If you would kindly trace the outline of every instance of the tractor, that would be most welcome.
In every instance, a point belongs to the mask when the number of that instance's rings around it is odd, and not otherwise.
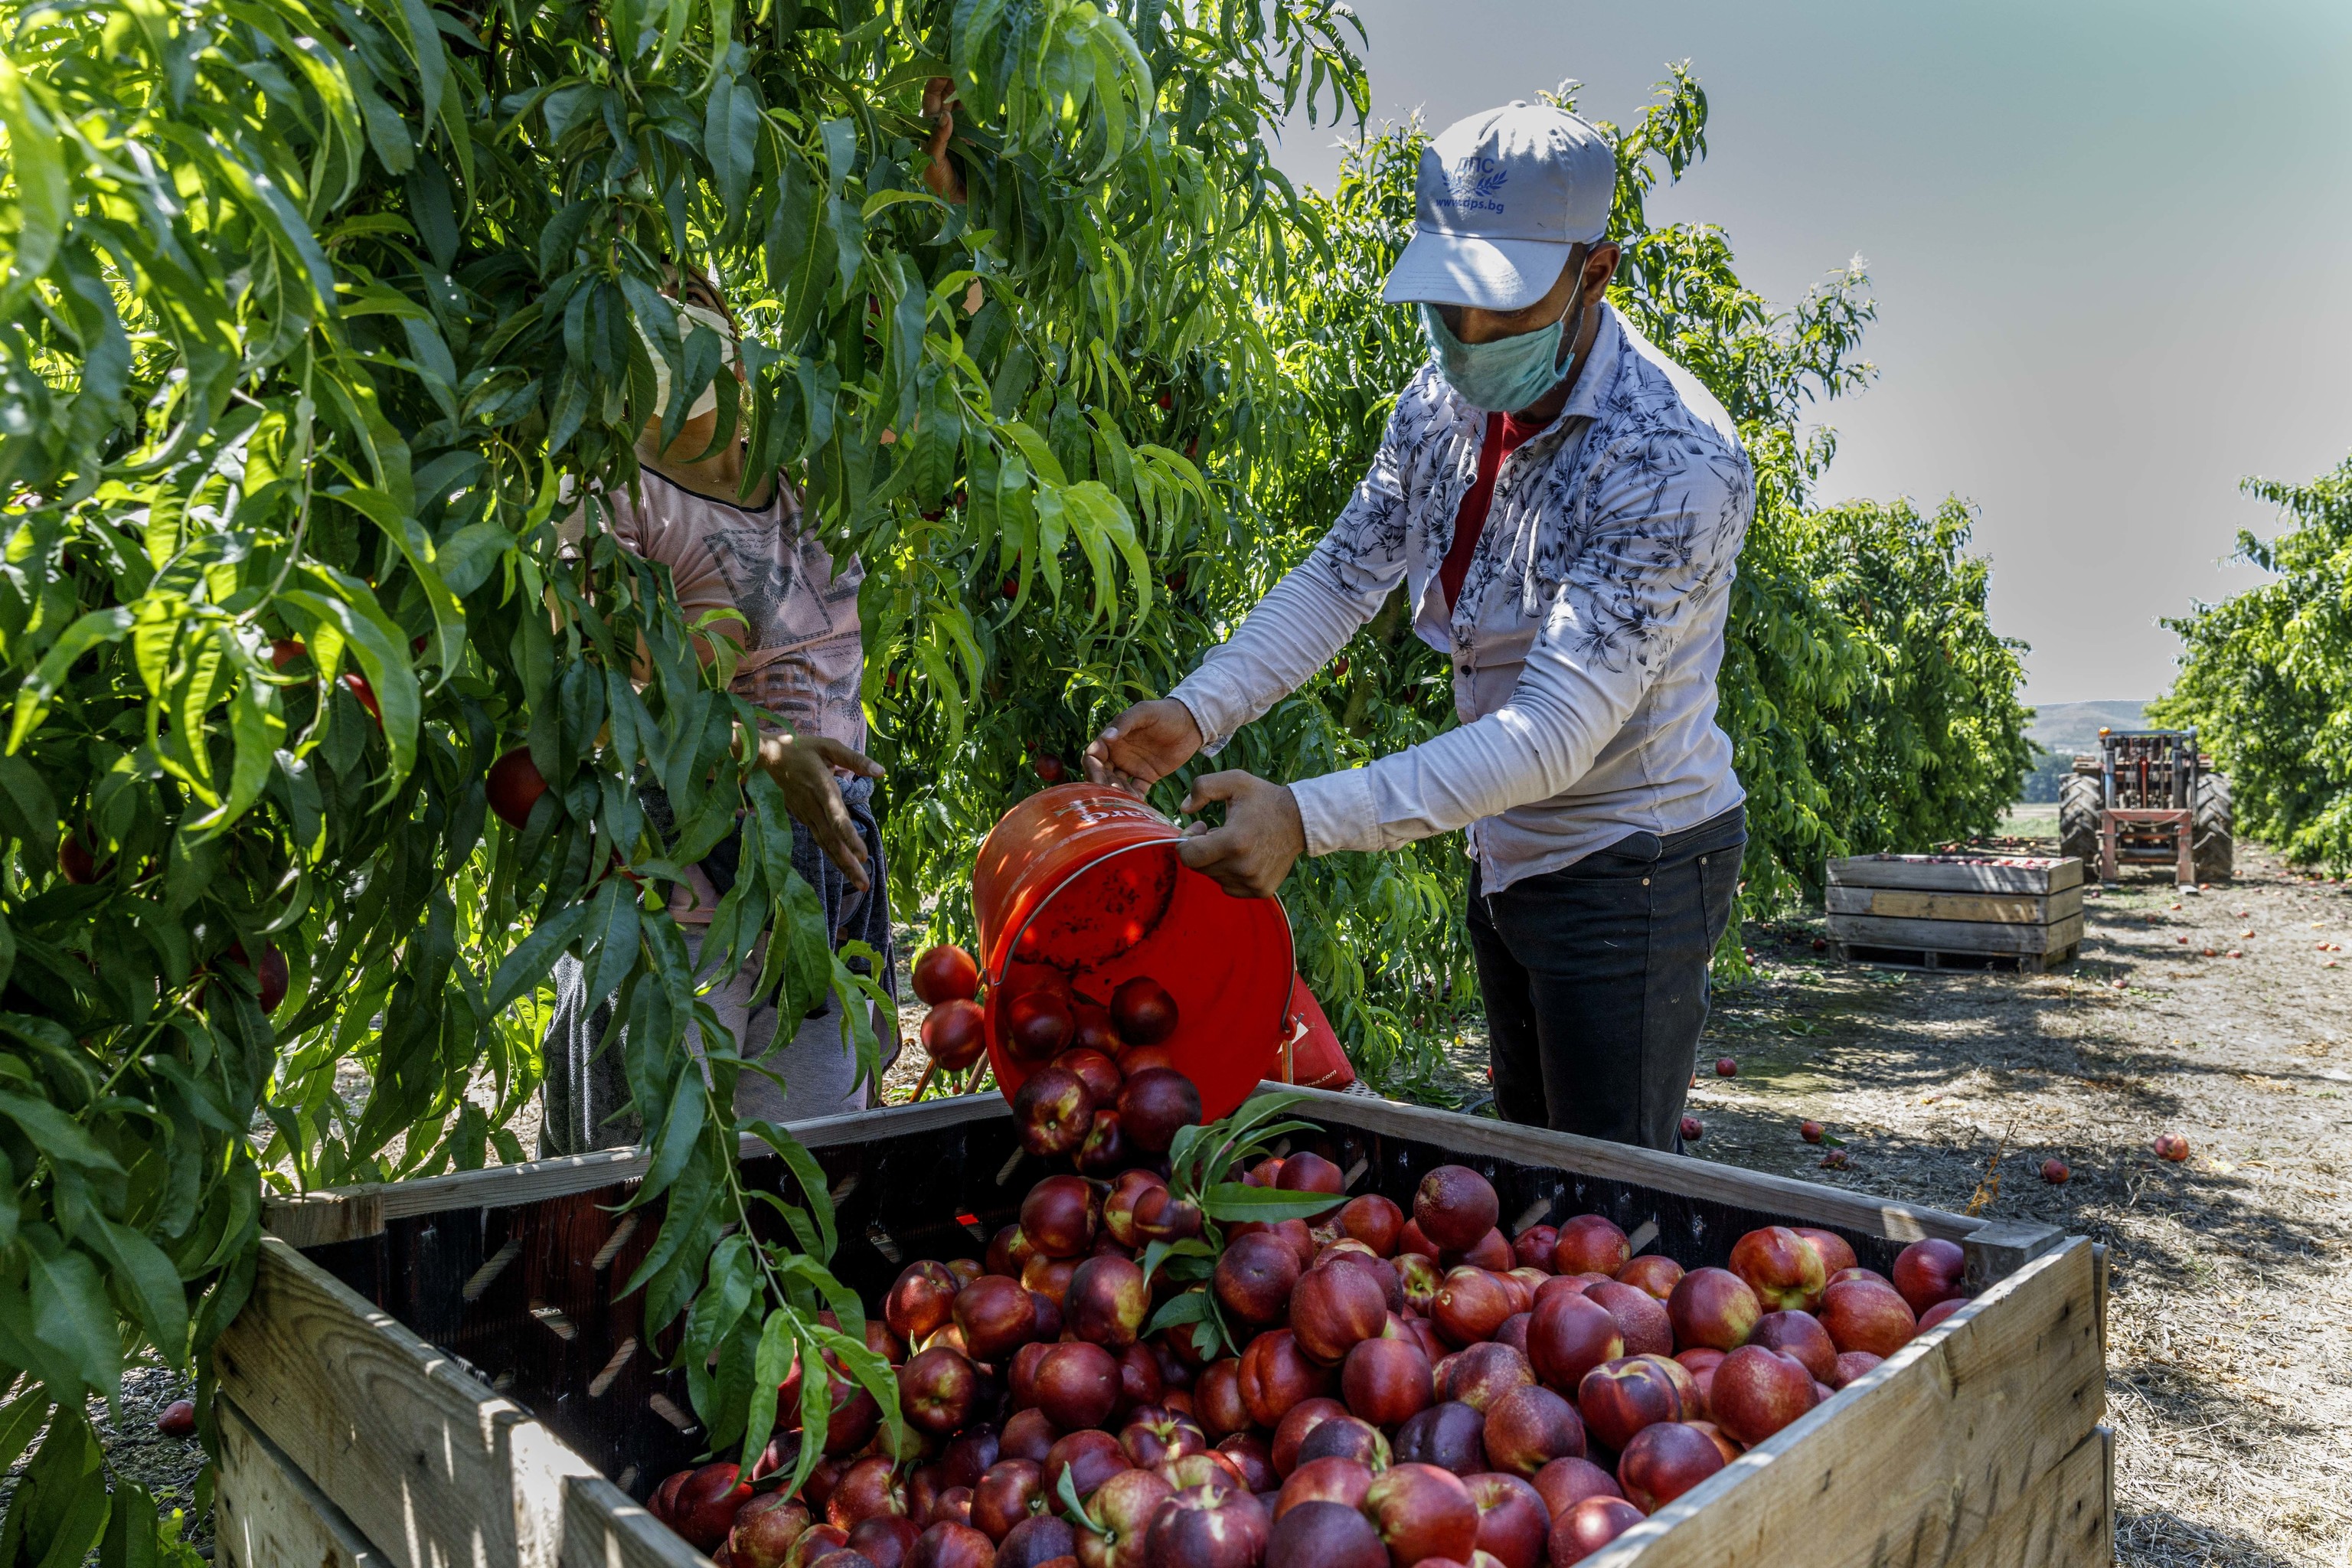
[[[2211,771],[2210,756],[2199,752],[2195,730],[2123,731],[2101,730],[2096,752],[2075,756],[2073,772],[2062,780],[2059,817],[2061,854],[2080,858],[2105,882],[2116,882],[2122,865],[2170,866],[2180,886],[2225,880],[2233,875],[2233,831],[2228,777]]]

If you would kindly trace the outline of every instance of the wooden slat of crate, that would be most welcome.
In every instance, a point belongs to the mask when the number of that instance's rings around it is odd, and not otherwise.
[[[650,1166],[646,1149],[632,1147],[386,1184],[369,1184],[263,1199],[263,1227],[295,1247],[305,1248],[380,1234],[385,1221],[461,1207],[510,1206],[591,1191],[641,1179]],[[887,1131],[894,1137],[950,1125],[1003,1099],[992,1089],[982,1094],[931,1100],[912,1105],[813,1120],[796,1124],[793,1130],[806,1148],[822,1148],[876,1136],[875,1116],[890,1118]],[[771,1152],[763,1141],[747,1135],[740,1145],[745,1158]]]
[[[1986,1223],[1981,1220],[1680,1155],[1344,1092],[1299,1089],[1307,1100],[1297,1115],[1429,1142],[1468,1154],[1483,1154],[1540,1167],[1557,1168],[1749,1208],[1811,1216],[1809,1222],[1854,1228],[1906,1242],[1933,1237],[1963,1242]]]
[[[1541,1166],[1557,1167],[1700,1198],[1807,1215],[1821,1223],[1855,1227],[1906,1242],[1930,1236],[1962,1241],[1984,1223],[1959,1215],[1655,1151],[1456,1114],[1377,1098],[1265,1082],[1261,1089],[1296,1092],[1307,1099],[1304,1115],[1327,1114],[1344,1123]],[[307,1194],[300,1200],[265,1200],[263,1224],[271,1233],[299,1247],[351,1239],[381,1232],[385,1220],[465,1207],[502,1207],[590,1191],[642,1177],[648,1164],[645,1150],[634,1149],[513,1166],[494,1167],[406,1183],[364,1185]],[[813,1150],[935,1131],[976,1119],[1010,1116],[1002,1096],[992,1091],[802,1122],[793,1130]],[[764,1152],[767,1145],[747,1139],[745,1154]]]
[[[1827,881],[1830,886],[1864,886],[1937,891],[2046,894],[2082,885],[2084,873],[2080,858],[2053,858],[2045,861],[2002,865],[1985,860],[1949,859],[1928,857],[1887,857],[1865,856],[1832,859],[1827,863]]]
[[[2058,967],[2076,958],[2079,944],[2073,944],[2044,953],[1982,953],[1838,942],[1830,947],[1837,962],[1931,972],[1948,972],[2040,973]]]
[[[1837,943],[1958,952],[2045,953],[2078,944],[2084,930],[2084,917],[2078,913],[2045,925],[2021,925],[1986,921],[1952,921],[1832,914],[1824,922],[1828,940]]]
[[[221,1447],[217,1474],[216,1540],[224,1561],[234,1568],[279,1568],[289,1564],[322,1568],[392,1568],[391,1562],[370,1543],[311,1479],[232,1404],[224,1401],[215,1405]]]
[[[524,1568],[698,1568],[708,1561],[638,1509],[519,1406],[482,1387],[443,1353],[373,1307],[278,1238],[264,1237],[252,1297],[215,1348],[222,1394],[285,1454],[297,1457],[309,1478],[394,1568],[451,1568],[461,1563]]]
[[[1853,886],[1831,886],[1825,892],[1826,911],[1834,915],[1855,915],[1953,921],[1987,921],[2042,926],[2083,911],[2083,889],[2080,885],[2050,894],[1969,893]]]
[[[1975,1540],[1952,1559],[1948,1568],[2103,1568],[2114,1561],[2111,1486],[2113,1432],[2102,1424],[2064,1458],[1985,1525]]]
[[[2095,1319],[2091,1243],[2079,1237],[2000,1283],[1817,1408],[1585,1561],[1595,1568],[1715,1568],[1803,1563],[1810,1568],[1940,1568],[1997,1546],[1987,1532],[2016,1501],[2034,1493],[2094,1432],[2103,1414],[2105,1371]],[[2040,1561],[2072,1563],[2087,1560],[2070,1554]]]

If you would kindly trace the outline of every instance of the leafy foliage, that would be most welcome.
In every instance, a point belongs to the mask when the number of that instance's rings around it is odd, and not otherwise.
[[[0,1557],[70,1561],[99,1540],[110,1507],[83,1398],[115,1392],[126,1353],[197,1364],[249,1287],[260,1188],[416,1174],[521,1154],[504,1123],[532,1089],[542,977],[567,950],[605,994],[653,1166],[636,1203],[666,1205],[661,1238],[636,1278],[651,1332],[671,1324],[709,1443],[757,1452],[791,1361],[827,1352],[895,1412],[887,1372],[860,1340],[858,1303],[826,1274],[833,1223],[814,1167],[786,1134],[734,1118],[735,1059],[699,992],[754,955],[781,1009],[838,999],[848,1048],[873,1068],[872,980],[831,952],[773,784],[745,760],[754,715],[705,669],[664,576],[614,546],[598,495],[633,482],[635,434],[717,386],[722,439],[748,437],[753,475],[790,467],[837,552],[864,552],[877,668],[956,732],[990,675],[1000,574],[1018,584],[1010,614],[1133,637],[1160,592],[1152,560],[1211,515],[1204,481],[1162,438],[1225,393],[1210,363],[1249,339],[1255,274],[1227,264],[1297,216],[1255,134],[1262,119],[1303,101],[1362,102],[1333,7],[1013,0],[572,4],[254,0],[179,8],[121,0],[60,7],[2,5],[0,464],[6,511],[0,647],[18,686],[0,779],[0,1376],[23,1377],[4,1429],[17,1452],[48,1424],[0,1541]],[[748,812],[745,872],[719,909],[698,963],[654,888],[715,842]],[[674,265],[714,268],[746,320],[745,384],[721,373],[722,345],[660,297]],[[924,185],[927,82],[959,91],[960,205]],[[487,812],[490,763],[523,746],[551,787],[518,828]],[[798,1182],[746,1192],[733,1156],[745,1131],[776,1144]],[[638,782],[668,791],[675,831],[647,823]],[[803,1418],[824,1421],[828,1379],[806,1377]]]
[[[2304,484],[2250,479],[2247,490],[2282,508],[2291,525],[2270,541],[2241,531],[2236,558],[2277,575],[2275,579],[2166,623],[2184,639],[2180,672],[2170,691],[2148,709],[2150,723],[2195,729],[2230,780],[2240,830],[2277,846],[2292,861],[2321,863],[2338,875],[2352,866],[2352,458],[2330,472]]]

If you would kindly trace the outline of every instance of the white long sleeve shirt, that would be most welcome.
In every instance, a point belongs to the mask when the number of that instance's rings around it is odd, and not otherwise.
[[[1754,503],[1752,471],[1731,419],[1712,395],[1606,306],[1589,360],[1561,415],[1503,459],[1482,537],[1450,615],[1438,579],[1463,497],[1475,480],[1486,422],[1426,364],[1404,388],[1370,468],[1328,535],[1171,693],[1192,712],[1212,753],[1334,656],[1403,581],[1419,637],[1451,658],[1459,727],[1363,767],[1294,782],[1309,854],[1383,849],[1465,826],[1486,892],[1568,865],[1640,829],[1664,835],[1696,826],[1741,803],[1729,740],[1715,722],[1730,585]]]

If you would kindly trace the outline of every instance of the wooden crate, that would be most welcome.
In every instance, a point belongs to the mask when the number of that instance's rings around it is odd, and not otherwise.
[[[2083,934],[2084,865],[2075,858],[1875,855],[1832,860],[1828,864],[1826,934],[1837,957],[1846,961],[1924,968],[2006,968],[2042,971],[2075,957]]]
[[[473,1173],[272,1205],[254,1296],[218,1347],[225,1444],[219,1487],[222,1552],[241,1568],[328,1563],[344,1568],[693,1568],[706,1561],[654,1521],[635,1500],[697,1453],[680,1374],[636,1346],[635,1302],[613,1300],[656,1227],[613,1212],[645,1170],[638,1154],[623,1152]],[[1596,1210],[1688,1266],[1722,1263],[1740,1233],[1769,1222],[1833,1229],[1882,1273],[1908,1241],[1933,1235],[1959,1242],[1979,1295],[1962,1311],[1591,1559],[1596,1567],[2021,1568],[2101,1563],[2112,1556],[2111,1442],[2104,1415],[2104,1249],[2053,1228],[1982,1221],[1694,1160],[1349,1095],[1308,1092],[1313,1146],[1352,1173],[1350,1187],[1407,1200],[1422,1172],[1443,1162],[1470,1163],[1496,1183],[1507,1226]],[[975,1255],[1046,1166],[1020,1153],[1005,1104],[992,1094],[805,1123],[799,1129],[837,1194],[840,1277],[874,1300],[906,1258]],[[773,1157],[744,1162],[753,1181],[782,1179]]]

